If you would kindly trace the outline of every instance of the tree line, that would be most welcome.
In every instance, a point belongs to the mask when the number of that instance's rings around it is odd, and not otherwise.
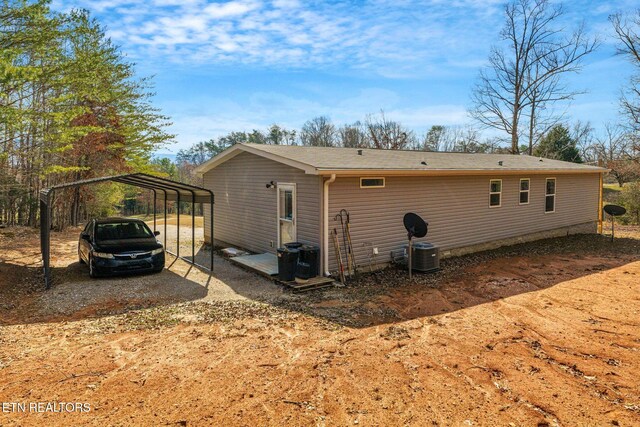
[[[3,0],[0,4],[0,162],[0,223],[35,226],[38,221],[38,203],[40,190],[60,183],[99,176],[135,171],[155,171],[150,162],[152,151],[173,138],[165,130],[169,122],[151,103],[151,83],[149,79],[136,77],[133,65],[125,60],[118,48],[109,40],[100,24],[83,10],[60,13],[52,11],[47,1]],[[121,187],[105,184],[100,188],[89,186],[57,193],[53,206],[54,226],[60,228],[90,214],[99,214],[123,195]]]
[[[567,76],[581,71],[586,57],[600,47],[601,40],[588,34],[583,24],[571,29],[566,25],[566,11],[562,4],[543,0],[512,0],[504,9],[505,22],[500,32],[500,42],[491,48],[487,66],[482,68],[471,94],[470,124],[458,126],[434,125],[421,137],[397,121],[388,119],[383,112],[367,116],[365,120],[337,127],[324,115],[308,120],[299,130],[289,130],[275,124],[265,131],[237,132],[198,143],[178,153],[176,162],[182,167],[200,164],[236,143],[284,144],[291,145],[444,151],[456,151],[474,153],[523,153],[569,161],[597,164],[612,169],[612,175],[621,185],[640,176],[640,72],[640,10],[633,15],[614,14],[609,19],[612,31],[618,42],[618,52],[633,64],[637,72],[624,88],[620,103],[622,113],[620,123],[607,124],[597,136],[590,123],[570,123],[565,110],[567,103],[585,91],[570,88],[566,81]],[[482,137],[488,128],[493,137]]]
[[[500,138],[483,138],[480,129],[469,125],[463,126],[434,125],[423,135],[419,136],[398,122],[393,122],[394,133],[388,133],[384,144],[379,144],[380,138],[374,138],[369,127],[373,120],[370,116],[366,124],[358,123],[336,127],[329,118],[322,116],[307,121],[300,131],[290,130],[274,124],[265,131],[253,130],[249,132],[235,131],[223,136],[198,143],[177,153],[175,163],[166,158],[160,160],[165,164],[162,169],[170,176],[186,182],[198,183],[192,172],[194,168],[237,143],[245,143],[326,147],[401,149],[427,151],[508,154],[512,153]],[[635,134],[622,125],[606,124],[599,134],[590,124],[579,122],[572,123],[557,123],[544,133],[533,147],[532,155],[571,162],[591,164],[609,168],[611,175],[621,186],[628,182],[640,179],[640,168]],[[524,152],[529,149],[525,144],[519,148]]]
[[[283,145],[295,145],[321,147],[368,148],[400,150],[454,151],[492,153],[509,151],[500,145],[499,139],[483,139],[480,130],[471,126],[433,126],[425,135],[420,135],[397,121],[389,119],[382,110],[379,114],[368,115],[365,120],[337,127],[327,116],[319,116],[305,122],[300,130],[287,129],[275,123],[264,131],[254,129],[250,132],[235,131],[223,136],[200,142],[187,149],[179,150],[175,160],[180,167],[200,164],[235,144],[244,143]]]

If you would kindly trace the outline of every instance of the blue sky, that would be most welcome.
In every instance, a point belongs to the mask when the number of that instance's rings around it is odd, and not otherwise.
[[[86,8],[106,26],[108,34],[136,66],[138,74],[155,76],[155,104],[172,119],[177,142],[159,152],[175,152],[192,144],[236,130],[263,129],[274,123],[298,130],[305,121],[319,115],[327,115],[338,125],[364,119],[367,114],[384,110],[387,117],[398,120],[420,134],[434,124],[457,125],[468,123],[469,95],[479,69],[485,63],[491,44],[499,41],[499,31],[503,23],[503,1],[486,0],[356,1],[243,0],[225,1],[184,0],[53,0],[53,7],[59,10]],[[578,0],[565,3],[567,13],[562,26],[570,29],[584,19],[588,31],[602,39],[602,47],[587,59],[582,73],[569,79],[571,87],[589,92],[577,97],[567,109],[569,120],[591,121],[596,130],[618,117],[618,95],[632,69],[621,57],[615,56],[615,44],[607,17],[617,11],[627,12],[638,6],[637,1],[593,1]]]

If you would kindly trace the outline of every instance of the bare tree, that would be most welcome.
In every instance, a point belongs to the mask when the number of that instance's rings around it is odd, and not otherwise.
[[[365,121],[365,126],[370,137],[372,148],[391,149],[416,149],[419,145],[414,133],[410,130],[406,128],[398,122],[386,118],[382,110],[379,116],[368,115]]]
[[[336,129],[329,118],[325,116],[319,116],[305,122],[300,133],[300,138],[302,145],[311,146],[315,146],[330,147],[335,146],[336,140]]]
[[[604,130],[603,134],[597,137],[594,147],[598,161],[601,165],[610,169],[612,175],[621,187],[627,182],[631,181],[640,177],[640,165],[634,161],[636,155],[634,148],[632,135],[619,125],[606,124]]]
[[[460,126],[446,126],[438,125],[432,126],[423,138],[422,149],[426,151],[461,152],[471,153],[492,152],[498,148],[498,141],[491,140],[481,141],[480,130],[468,124]]]
[[[359,121],[349,125],[344,125],[338,129],[338,135],[340,146],[348,148],[366,148],[370,147],[370,139],[361,122]]]
[[[595,143],[594,129],[589,122],[575,121],[570,129],[570,138],[576,142],[576,148],[578,149],[580,156],[584,163],[597,163],[598,159],[597,151]]]
[[[571,99],[580,92],[574,91],[568,91],[559,73],[542,82],[536,86],[532,86],[527,98],[529,102],[529,106],[524,113],[528,120],[527,141],[526,150],[527,154],[532,155],[535,147],[542,137],[550,131],[555,126],[561,123],[565,116],[565,111],[558,111],[554,108],[557,101],[565,101]],[[527,78],[527,82],[533,82],[541,76],[542,70],[540,64],[536,63],[533,67],[533,74],[529,74]]]
[[[447,151],[444,146],[446,142],[448,128],[442,125],[433,125],[425,135],[423,139],[422,148],[425,151]]]
[[[640,132],[640,9],[632,16],[625,17],[619,14],[614,15],[610,17],[612,23],[617,37],[620,42],[618,49],[618,53],[624,56],[633,64],[636,69],[636,74],[632,76],[626,89],[621,98],[621,105],[623,110],[628,117],[632,128],[636,131],[636,134]]]
[[[449,128],[449,137],[447,138],[450,142],[448,143],[453,147],[449,150],[456,152],[473,153],[486,152],[485,148],[480,141],[480,134],[479,130],[469,125],[465,125],[463,126],[457,126]]]
[[[289,130],[276,124],[272,124],[269,128],[266,134],[264,134],[264,144],[281,145],[295,145],[296,139],[296,131],[294,130],[289,131]]]
[[[555,26],[564,14],[561,5],[551,5],[548,0],[515,0],[505,7],[506,23],[500,34],[505,44],[504,48],[494,46],[491,50],[488,67],[482,70],[472,94],[473,106],[471,112],[472,117],[485,126],[505,131],[509,135],[512,153],[519,153],[519,141],[521,134],[521,121],[528,113],[529,119],[529,145],[532,150],[534,138],[534,131],[540,111],[557,101],[572,99],[577,94],[562,83],[561,76],[566,73],[577,72],[581,69],[582,59],[597,47],[598,42],[586,35],[582,25],[566,37],[564,29]]]

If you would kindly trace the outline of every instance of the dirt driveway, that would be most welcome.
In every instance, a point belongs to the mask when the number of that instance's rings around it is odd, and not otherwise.
[[[56,287],[47,293],[40,290],[33,231],[21,230],[0,233],[0,329],[0,402],[86,402],[92,407],[90,413],[30,413],[0,412],[0,425],[257,425],[640,425],[640,261],[640,230],[627,228],[613,245],[601,236],[573,236],[448,260],[440,274],[421,276],[413,283],[407,283],[405,272],[391,270],[369,275],[348,287],[300,295],[286,293],[268,281],[218,260],[214,278],[178,262],[160,275],[124,279],[89,281],[84,270],[74,264],[74,234],[56,236],[54,250],[58,267]]]

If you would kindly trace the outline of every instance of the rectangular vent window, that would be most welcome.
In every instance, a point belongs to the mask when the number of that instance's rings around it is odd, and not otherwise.
[[[384,188],[385,186],[385,178],[381,177],[377,177],[375,178],[360,178],[360,188]]]

